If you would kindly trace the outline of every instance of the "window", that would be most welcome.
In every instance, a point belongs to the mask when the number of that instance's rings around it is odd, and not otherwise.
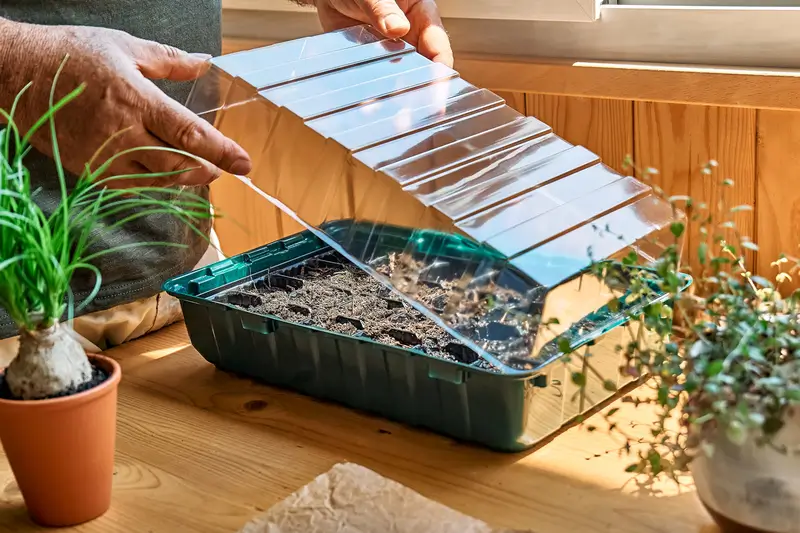
[[[496,20],[488,14],[481,20],[445,20],[458,52],[497,55],[522,56],[585,61],[590,60],[621,63],[663,63],[687,65],[799,69],[800,62],[800,0],[608,0],[598,6],[599,18],[589,23],[536,20]],[[526,0],[515,0],[522,6]],[[479,0],[483,5],[492,0]]]
[[[513,20],[567,21],[582,22],[594,21],[599,17],[601,0],[437,0],[443,17],[456,19],[460,18],[477,19]]]

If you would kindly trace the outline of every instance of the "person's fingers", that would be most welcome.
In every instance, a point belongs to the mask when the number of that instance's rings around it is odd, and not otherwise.
[[[133,47],[134,58],[137,67],[144,76],[150,79],[165,79],[173,81],[187,81],[196,79],[208,69],[209,65],[208,60],[212,56],[205,54],[191,54],[174,47],[151,41],[139,40],[138,45]]]
[[[377,28],[384,36],[392,38],[403,38],[415,46],[421,54],[432,60],[453,67],[453,54],[449,38],[445,30],[435,0],[401,0],[397,2],[393,0],[328,0],[317,3],[320,19],[325,30],[330,31],[366,22]]]
[[[367,17],[369,22],[385,36],[388,38],[399,38],[405,36],[411,28],[411,24],[403,11],[395,0],[354,0],[358,6]]]
[[[450,41],[443,24],[435,0],[421,0],[412,6],[408,13],[408,17],[411,21],[411,31],[408,37],[409,42],[414,45],[421,54],[432,60],[452,67],[454,62],[453,53]]]
[[[435,62],[440,63],[452,68],[454,65],[454,57],[448,36],[442,26],[432,24],[421,30],[419,40],[417,47],[421,54]]]
[[[144,126],[149,132],[167,145],[200,157],[216,167],[232,174],[244,175],[250,172],[252,164],[249,156],[246,151],[207,122],[173,100],[167,97],[153,86],[149,94],[149,108],[145,111]]]
[[[139,163],[150,173],[162,173],[181,172],[170,176],[160,177],[156,180],[172,185],[189,185],[196,186],[209,184],[218,178],[221,174],[220,169],[204,160],[190,158],[184,155],[163,149],[156,149],[150,150],[145,149],[135,152],[134,160]],[[147,134],[147,138],[141,139],[137,145],[144,147],[166,148],[165,144]]]

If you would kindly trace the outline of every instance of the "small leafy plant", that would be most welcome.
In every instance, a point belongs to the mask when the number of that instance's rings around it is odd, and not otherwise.
[[[28,86],[19,93],[10,111],[0,111],[7,126],[0,133],[0,304],[20,329],[20,344],[18,353],[5,372],[5,381],[14,397],[27,400],[51,397],[77,390],[92,379],[92,367],[81,346],[59,322],[65,317],[71,318],[93,300],[102,285],[101,273],[92,263],[101,256],[135,246],[183,246],[176,243],[142,242],[92,252],[95,232],[102,225],[103,231],[109,231],[137,219],[159,213],[172,214],[199,232],[194,222],[211,216],[208,202],[201,197],[182,190],[168,201],[161,195],[174,190],[157,187],[131,187],[116,190],[111,187],[115,181],[171,176],[180,172],[158,173],[105,177],[115,160],[140,150],[174,150],[157,147],[133,148],[116,154],[94,168],[95,160],[107,145],[99,148],[80,176],[72,190],[68,189],[59,153],[55,124],[55,114],[85,90],[82,84],[60,100],[54,101],[55,89],[61,69],[59,69],[50,92],[50,109],[23,135],[14,121],[15,111]],[[60,204],[50,216],[46,215],[35,201],[37,191],[32,189],[30,176],[23,159],[31,149],[29,142],[36,130],[49,126],[61,194]],[[94,273],[95,283],[91,293],[83,302],[74,302],[70,286],[73,275],[81,269]]]
[[[800,290],[786,290],[800,267],[799,259],[782,255],[773,262],[773,280],[753,275],[746,266],[747,254],[759,250],[756,244],[740,233],[734,222],[735,214],[752,208],[746,206],[726,207],[725,195],[718,205],[708,206],[685,196],[668,197],[656,186],[655,192],[670,202],[677,214],[682,210],[687,216],[671,225],[672,242],[660,243],[663,250],[654,265],[656,275],[632,267],[639,261],[634,251],[620,263],[594,263],[593,274],[606,281],[624,271],[629,284],[629,299],[648,302],[658,293],[668,293],[672,303],[647,304],[642,314],[630,315],[628,325],[630,342],[617,348],[623,356],[622,374],[636,378],[648,377],[649,394],[638,391],[622,400],[629,403],[654,407],[658,414],[646,438],[634,437],[616,416],[618,409],[610,409],[604,416],[611,434],[621,439],[623,452],[634,457],[627,471],[655,478],[665,475],[677,481],[699,451],[713,456],[715,440],[723,435],[736,445],[751,439],[758,444],[771,446],[786,454],[793,450],[776,444],[774,438],[783,427],[792,409],[800,403]],[[699,267],[694,270],[682,263],[681,241],[688,228],[690,222],[701,239],[696,248]],[[587,372],[593,372],[591,347],[569,356],[581,358],[587,371],[573,373],[573,381],[580,386],[586,385]],[[681,272],[693,275],[695,289],[692,293],[682,290]],[[704,177],[712,180],[717,163],[713,161],[703,168]],[[721,190],[729,192],[734,182],[728,179],[721,180]],[[656,171],[650,169],[639,173],[648,182]],[[620,302],[613,299],[608,305],[619,308]],[[592,432],[597,427],[585,425]]]

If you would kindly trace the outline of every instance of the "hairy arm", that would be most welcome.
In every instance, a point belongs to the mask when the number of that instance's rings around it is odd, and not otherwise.
[[[24,77],[24,66],[19,59],[20,52],[33,46],[37,46],[37,35],[36,28],[32,25],[16,22],[0,17],[0,109],[9,110],[18,92],[24,87],[25,83],[21,82]]]
[[[58,113],[58,135],[63,164],[67,170],[79,175],[98,148],[114,135],[123,132],[107,145],[100,161],[127,149],[145,147],[168,147],[188,152],[192,157],[161,150],[138,151],[116,161],[110,170],[115,175],[188,171],[163,178],[157,185],[202,185],[211,182],[223,171],[244,175],[250,171],[250,158],[244,150],[209,124],[163,93],[151,80],[162,79],[185,81],[194,79],[206,69],[208,56],[193,54],[159,43],[139,39],[121,31],[83,26],[46,26],[22,23],[0,18],[0,109],[10,110],[18,93],[30,82],[30,86],[15,112],[14,119],[21,131],[25,131],[48,110],[50,92],[56,72],[64,64],[54,98],[59,99],[82,84],[87,84],[84,93]],[[31,138],[31,144],[41,152],[52,155],[51,136],[45,128]],[[135,185],[148,185],[138,180]]]

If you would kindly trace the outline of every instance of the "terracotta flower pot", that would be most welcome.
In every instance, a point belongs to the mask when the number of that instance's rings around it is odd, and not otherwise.
[[[117,392],[122,370],[114,360],[101,356],[89,356],[92,362],[110,374],[109,378],[98,386],[80,393],[60,398],[32,401],[0,400],[0,438],[31,518],[40,525],[55,527],[75,525],[91,520],[105,513],[110,505],[113,475],[116,428]]]

